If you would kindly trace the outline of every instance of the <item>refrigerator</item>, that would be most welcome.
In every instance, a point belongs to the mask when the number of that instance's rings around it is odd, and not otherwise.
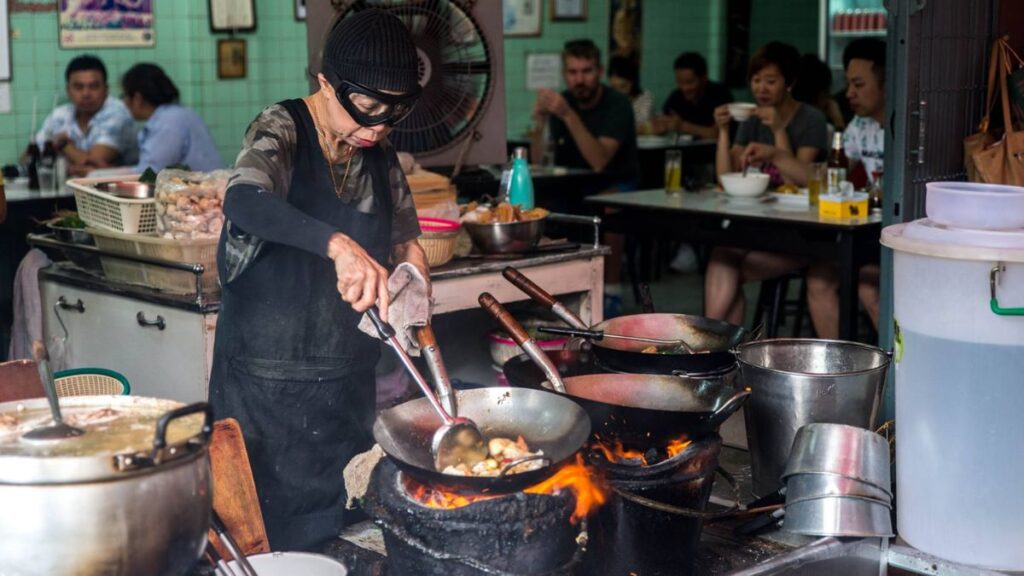
[[[833,78],[833,88],[844,86],[845,82],[842,57],[844,48],[854,39],[865,37],[885,38],[888,21],[888,15],[882,0],[820,0],[819,53],[831,69]]]

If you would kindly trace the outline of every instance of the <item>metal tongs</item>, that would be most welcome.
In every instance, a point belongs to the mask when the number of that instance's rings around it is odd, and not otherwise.
[[[221,541],[230,553],[243,576],[258,576],[256,572],[223,523],[216,511],[211,510],[211,525]],[[217,574],[225,576],[237,576],[235,569],[222,560],[212,545],[208,545],[207,552]]]

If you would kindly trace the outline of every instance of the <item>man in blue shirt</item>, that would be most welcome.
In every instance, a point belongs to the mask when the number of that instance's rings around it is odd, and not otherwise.
[[[159,66],[149,63],[142,63],[134,66],[125,73],[122,79],[122,90],[125,105],[136,120],[147,121],[138,136],[139,158],[134,170],[141,173],[147,168],[157,171],[172,165],[187,165],[191,170],[208,171],[223,168],[223,162],[208,128],[196,112],[178,104],[179,93],[174,83]]]
[[[68,163],[68,174],[78,176],[84,175],[93,169],[132,164],[137,160],[137,138],[133,121],[124,105],[116,99],[109,97],[106,66],[96,56],[84,55],[72,59],[65,70],[66,90],[70,103],[59,106],[48,115],[36,136],[37,145],[43,150],[47,141],[52,142],[57,152],[64,155]]]

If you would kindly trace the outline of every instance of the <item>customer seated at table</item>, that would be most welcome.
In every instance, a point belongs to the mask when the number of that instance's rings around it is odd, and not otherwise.
[[[871,182],[882,175],[884,164],[884,138],[886,51],[884,40],[871,38],[853,40],[844,50],[843,59],[847,84],[847,99],[856,114],[844,133],[844,151],[850,162],[850,173],[860,163]],[[808,307],[817,335],[822,338],[837,338],[839,334],[838,318],[839,300],[839,272],[834,262],[817,262],[808,269],[807,278]],[[876,263],[860,267],[858,293],[872,323],[877,331],[879,312],[879,268]]]
[[[703,56],[694,52],[687,52],[679,55],[674,62],[674,72],[677,89],[668,96],[662,108],[663,115],[655,118],[653,124],[655,133],[662,134],[672,132],[691,135],[699,139],[714,139],[718,133],[714,118],[714,112],[717,107],[734,101],[732,94],[726,86],[708,79],[707,64]]]
[[[207,126],[196,112],[179,104],[179,91],[173,82],[158,65],[147,63],[140,63],[129,69],[122,78],[122,91],[124,103],[135,119],[146,123],[138,134],[139,160],[133,170],[141,173],[148,168],[158,171],[171,165],[187,165],[191,170],[208,171],[224,167],[220,156]]]
[[[719,175],[743,170],[761,150],[770,149],[795,156],[797,166],[805,166],[824,157],[827,149],[827,134],[824,115],[815,108],[797,102],[790,93],[796,78],[799,54],[792,46],[773,41],[758,50],[750,61],[749,70],[751,88],[758,105],[751,118],[741,124],[737,132],[735,144],[729,141],[730,115],[726,105],[715,109],[715,119],[719,130],[716,157],[716,170]],[[808,264],[805,258],[767,252],[721,247],[715,247],[711,253],[705,279],[705,315],[742,325],[745,315],[745,299],[742,287],[743,283],[774,278],[799,269]],[[761,170],[770,174],[775,185],[784,181],[802,184],[807,170],[785,170],[770,161],[760,164]]]
[[[824,115],[828,124],[830,135],[834,129],[841,131],[845,129],[846,123],[838,104],[831,94],[832,78],[832,73],[828,65],[814,54],[806,54],[800,57],[797,80],[792,90],[792,95],[796,100],[810,105],[821,111]]]
[[[567,41],[563,51],[563,76],[567,89],[561,93],[548,89],[538,90],[533,114],[539,125],[548,124],[550,137],[553,142],[555,163],[559,166],[585,168],[604,175],[597,188],[586,192],[595,193],[606,189],[631,190],[635,185],[638,166],[635,125],[631,103],[626,96],[602,83],[601,78],[604,72],[598,47],[590,39]],[[531,148],[535,155],[534,161],[539,163],[542,147],[539,141]],[[538,138],[541,130],[535,130]]]
[[[637,63],[633,59],[621,56],[615,56],[609,60],[608,85],[628,97],[632,105],[637,134],[651,133],[652,129],[651,125],[653,100],[651,92],[640,89]]]
[[[133,164],[137,159],[137,140],[134,122],[124,105],[115,98],[109,96],[106,67],[100,59],[91,55],[82,55],[72,59],[65,69],[66,91],[70,102],[57,107],[46,117],[41,128],[36,135],[36,142],[42,151],[47,141],[52,142],[57,152],[67,159],[69,175],[77,176],[86,175],[91,169]]]

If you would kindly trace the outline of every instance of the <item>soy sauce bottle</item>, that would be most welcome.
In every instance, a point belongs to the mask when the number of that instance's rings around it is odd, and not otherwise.
[[[29,180],[28,185],[29,190],[37,191],[40,190],[40,183],[38,170],[41,158],[41,153],[37,144],[33,142],[28,145],[27,154],[29,159],[28,168],[28,176]]]

